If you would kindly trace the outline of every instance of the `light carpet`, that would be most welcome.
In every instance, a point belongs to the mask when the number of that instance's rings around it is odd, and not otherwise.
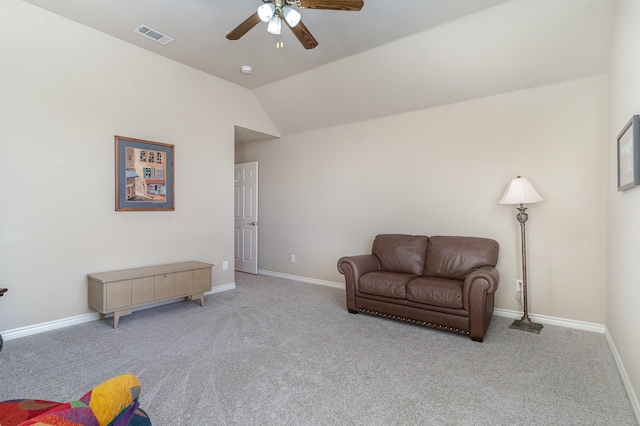
[[[468,337],[363,314],[348,314],[343,290],[271,277],[236,273],[236,290],[205,296],[205,307],[188,301],[143,310],[121,318],[118,329],[112,329],[110,320],[91,322],[6,342],[0,356],[0,399],[35,398],[64,401],[75,398],[110,377],[127,372],[135,374],[142,384],[141,407],[148,413],[154,425],[562,425],[638,425],[604,335],[547,325],[539,335],[509,329],[510,319],[494,317],[483,344],[471,341]]]

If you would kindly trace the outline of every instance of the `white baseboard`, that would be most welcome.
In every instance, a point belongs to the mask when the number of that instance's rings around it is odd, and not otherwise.
[[[67,327],[92,321],[98,320],[100,316],[98,312],[89,313],[47,322],[8,330],[1,332],[3,340],[7,341],[18,338]],[[214,287],[211,291],[204,293],[207,295],[235,289],[236,285],[235,282]],[[138,311],[164,305],[182,300],[182,298],[176,299],[135,308],[131,311]]]
[[[221,292],[236,289],[236,283],[234,282],[232,283],[226,284],[213,287],[211,291],[205,293],[205,295],[207,295]]]
[[[341,289],[345,289],[345,284],[343,283],[323,280],[282,273],[266,270],[260,269],[257,274],[263,275],[302,282],[332,287]]]
[[[601,334],[605,333],[605,326],[601,324],[580,321],[568,319],[529,313],[529,316],[532,321],[540,323],[544,325],[551,325],[587,331],[596,332]],[[521,319],[523,315],[522,311],[516,311],[498,308],[494,308],[494,315],[514,319]]]
[[[630,379],[627,374],[624,365],[611,336],[608,330],[605,325],[605,335],[619,372],[637,420],[640,425],[640,403],[636,394],[631,384]]]
[[[88,313],[75,316],[28,326],[18,328],[2,332],[2,336],[5,341],[27,336],[41,333],[70,326],[97,320],[99,319],[99,313]]]

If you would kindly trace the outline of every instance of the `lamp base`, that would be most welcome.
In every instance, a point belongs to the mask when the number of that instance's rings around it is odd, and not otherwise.
[[[522,330],[538,334],[540,334],[540,330],[544,327],[542,324],[535,323],[531,321],[528,317],[523,317],[522,319],[516,320],[511,324],[509,328]]]

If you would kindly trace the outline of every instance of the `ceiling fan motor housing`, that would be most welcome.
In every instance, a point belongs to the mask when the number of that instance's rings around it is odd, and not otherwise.
[[[272,3],[277,7],[282,7],[286,6],[284,5],[301,7],[300,0],[262,0],[264,4],[265,3]]]

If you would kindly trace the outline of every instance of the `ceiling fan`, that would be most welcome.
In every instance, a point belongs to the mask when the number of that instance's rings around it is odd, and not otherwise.
[[[226,38],[230,40],[238,40],[260,22],[268,22],[267,30],[273,34],[280,34],[283,20],[305,49],[313,49],[319,44],[302,21],[300,13],[292,7],[298,7],[310,9],[358,11],[364,6],[364,0],[262,0],[264,4],[259,7],[257,11],[226,35]]]

